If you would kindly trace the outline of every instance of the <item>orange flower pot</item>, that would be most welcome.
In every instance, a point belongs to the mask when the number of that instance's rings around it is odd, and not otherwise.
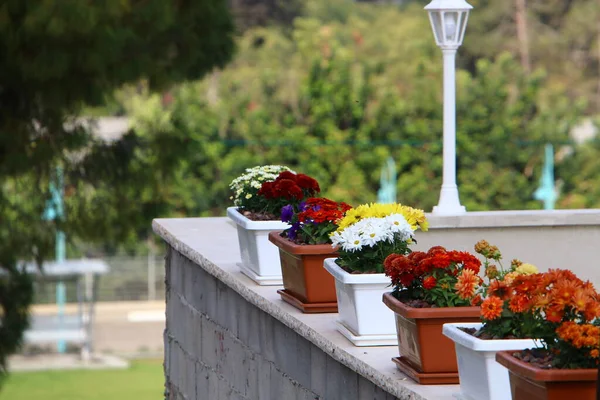
[[[306,313],[314,313],[337,312],[337,302],[334,277],[323,267],[323,261],[327,258],[338,256],[330,244],[318,245],[298,245],[280,236],[280,232],[269,232],[269,240],[279,248],[284,290],[278,291],[283,300]]]
[[[480,307],[411,308],[397,299],[390,293],[384,293],[383,301],[395,314],[400,356],[393,359],[399,369],[409,377],[421,384],[459,384],[458,371],[454,342],[442,334],[443,323],[480,322]]]
[[[567,399],[580,400],[596,400],[598,369],[542,369],[513,357],[514,351],[505,351],[496,353],[496,361],[508,369],[512,396],[512,400],[563,400]]]

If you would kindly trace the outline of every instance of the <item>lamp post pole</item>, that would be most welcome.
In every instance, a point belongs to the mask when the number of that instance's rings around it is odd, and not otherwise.
[[[460,204],[458,189],[456,182],[456,95],[455,60],[457,49],[455,48],[442,49],[443,55],[443,181],[438,205],[433,208],[432,213],[442,215],[451,215],[465,213],[466,211],[465,207]]]
[[[465,207],[460,204],[458,189],[456,182],[456,94],[455,59],[457,50],[462,43],[467,23],[469,11],[473,7],[464,0],[433,0],[425,8],[428,12],[436,43],[441,48],[443,56],[443,181],[438,205],[434,207],[432,213],[439,215],[459,215],[466,212]]]

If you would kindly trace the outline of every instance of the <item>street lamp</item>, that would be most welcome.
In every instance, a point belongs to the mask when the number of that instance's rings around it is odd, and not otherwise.
[[[464,0],[434,0],[424,8],[428,11],[436,43],[442,50],[444,63],[443,88],[443,181],[438,205],[434,207],[432,213],[440,215],[455,215],[465,213],[466,209],[460,203],[456,178],[456,116],[455,97],[455,56],[458,48],[462,43],[466,28],[469,12],[472,7]]]

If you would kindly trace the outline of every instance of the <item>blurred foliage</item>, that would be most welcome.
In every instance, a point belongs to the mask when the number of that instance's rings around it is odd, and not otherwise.
[[[161,0],[113,0],[101,2],[10,0],[0,0],[0,166],[0,382],[4,375],[6,356],[17,348],[27,324],[27,307],[32,298],[31,282],[20,272],[23,261],[41,262],[53,257],[56,230],[61,227],[71,239],[79,235],[85,240],[86,233],[95,230],[106,234],[104,214],[108,217],[121,213],[123,224],[134,223],[134,233],[144,223],[140,211],[155,215],[161,211],[155,209],[151,197],[143,206],[135,203],[147,193],[143,179],[155,173],[144,169],[149,162],[136,156],[139,140],[134,133],[111,145],[99,142],[90,136],[86,125],[78,116],[84,105],[103,105],[105,97],[124,84],[144,79],[151,88],[168,88],[173,82],[201,78],[216,67],[222,67],[231,57],[234,45],[232,20],[224,0],[215,0],[166,2]],[[78,198],[75,208],[78,212],[86,206],[86,217],[74,224],[69,220],[43,221],[42,216],[49,193],[49,183],[57,166],[62,166],[67,184],[66,195],[69,199]],[[102,204],[104,197],[118,198],[119,207],[107,209]],[[131,235],[131,229],[121,233],[117,224],[107,230],[123,236]],[[88,191],[95,191],[95,203],[87,205]],[[138,188],[125,188],[126,183]]]
[[[150,141],[160,140],[161,157],[176,156],[171,177],[164,180],[152,198],[163,205],[164,216],[222,215],[229,202],[228,183],[247,167],[265,164],[282,164],[319,179],[324,196],[354,204],[376,200],[381,165],[389,155],[395,158],[399,170],[397,187],[398,201],[429,210],[437,203],[441,183],[442,153],[441,55],[433,40],[428,21],[420,6],[395,7],[364,5],[341,0],[329,2],[308,2],[307,16],[295,19],[292,34],[276,27],[250,29],[238,40],[238,55],[228,67],[201,81],[179,85],[170,92],[171,103],[165,106],[156,95],[132,96],[125,107],[134,120],[134,132]],[[584,108],[583,102],[572,102],[560,91],[547,89],[547,75],[540,69],[527,76],[510,53],[503,53],[492,59],[479,59],[473,72],[458,70],[457,89],[457,117],[458,179],[462,202],[471,211],[495,209],[529,209],[542,207],[531,197],[539,182],[545,142],[563,144],[569,142],[569,133]],[[153,170],[160,174],[162,163],[155,154]]]

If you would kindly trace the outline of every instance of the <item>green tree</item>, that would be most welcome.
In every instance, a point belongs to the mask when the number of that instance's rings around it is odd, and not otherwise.
[[[0,375],[5,369],[6,356],[18,346],[26,323],[26,310],[31,298],[31,287],[20,271],[20,261],[34,260],[40,262],[52,257],[55,228],[61,227],[69,237],[96,238],[95,229],[112,237],[130,237],[132,229],[139,229],[141,214],[130,212],[134,206],[105,210],[103,204],[134,204],[146,186],[158,185],[158,177],[143,169],[145,160],[134,157],[139,148],[145,148],[145,143],[133,133],[110,145],[96,141],[78,116],[85,104],[101,104],[105,97],[123,84],[144,79],[151,88],[168,88],[173,82],[201,78],[216,67],[222,67],[230,59],[233,48],[233,24],[224,0],[180,1],[144,0],[116,0],[107,2],[2,0],[0,6],[0,123]],[[58,164],[66,171],[68,205],[76,204],[80,209],[96,186],[108,188],[84,213],[75,213],[82,220],[41,221],[52,172]],[[128,190],[111,190],[111,186],[121,189],[124,181],[132,186]],[[147,214],[157,212],[148,205]],[[112,229],[104,229],[107,223],[113,223]]]
[[[334,11],[296,19],[291,36],[276,27],[249,30],[240,38],[238,56],[229,66],[210,79],[180,86],[174,91],[174,103],[165,109],[153,98],[137,98],[135,130],[150,138],[158,136],[180,149],[175,178],[162,187],[165,192],[176,191],[177,195],[165,200],[171,212],[180,215],[222,215],[229,200],[227,183],[248,167],[263,164],[284,164],[319,179],[325,196],[355,204],[376,200],[381,165],[391,154],[398,164],[398,200],[429,210],[437,203],[441,183],[442,159],[441,53],[435,45],[426,15],[418,5],[401,9],[395,6],[355,4],[344,9],[344,18]],[[492,60],[478,60],[473,71],[461,69],[458,73],[457,108],[458,177],[462,202],[471,210],[540,208],[531,197],[537,186],[544,143],[565,143],[582,105],[569,101],[562,91],[553,92],[546,88],[547,78],[541,70],[527,75],[510,54],[505,53]],[[328,4],[335,11],[335,2]]]

